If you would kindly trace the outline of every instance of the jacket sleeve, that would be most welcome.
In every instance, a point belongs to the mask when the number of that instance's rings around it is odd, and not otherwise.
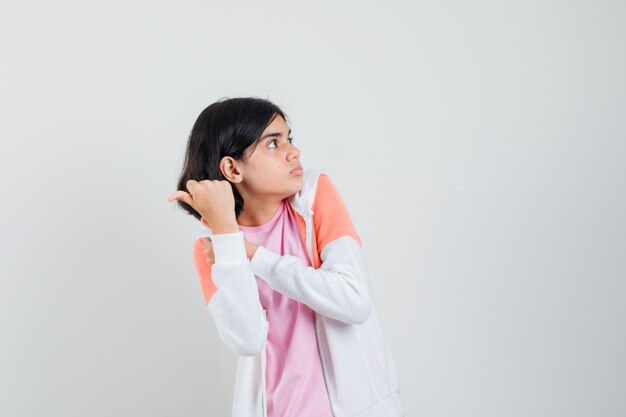
[[[320,314],[350,324],[360,324],[367,320],[371,311],[370,283],[360,239],[352,223],[348,212],[340,196],[327,175],[320,173],[313,206],[314,229],[321,262],[320,268],[304,266],[298,257],[291,255],[279,255],[262,246],[257,248],[250,262],[252,270],[258,277],[266,281],[273,289],[305,304]]]
[[[206,259],[201,237],[195,241],[193,253],[195,263],[207,307],[214,319],[220,338],[228,348],[244,356],[254,356],[261,352],[265,344],[268,330],[268,323],[260,301],[256,280],[250,268],[250,263],[246,254],[245,245],[242,231],[231,233],[211,235],[215,259],[215,263],[211,266]]]

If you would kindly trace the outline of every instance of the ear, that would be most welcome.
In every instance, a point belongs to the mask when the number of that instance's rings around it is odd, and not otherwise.
[[[241,171],[241,164],[230,156],[224,156],[220,161],[219,167],[222,174],[229,182],[234,183],[238,183],[242,181],[243,177]]]

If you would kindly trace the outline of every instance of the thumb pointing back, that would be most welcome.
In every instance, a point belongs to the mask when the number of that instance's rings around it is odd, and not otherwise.
[[[186,192],[179,190],[169,195],[168,198],[168,202],[171,202],[175,200],[181,201],[188,204],[193,207],[193,203],[192,196]]]

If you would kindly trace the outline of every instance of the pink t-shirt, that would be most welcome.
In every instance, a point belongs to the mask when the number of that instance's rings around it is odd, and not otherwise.
[[[265,281],[256,276],[261,304],[266,310],[269,327],[266,345],[266,393],[268,417],[333,417],[330,406],[318,349],[315,327],[315,313],[308,306],[272,289]],[[277,254],[298,256],[305,266],[309,266],[298,230],[296,221],[286,198],[272,218],[262,225],[253,227],[247,226],[239,226],[246,240],[261,245]]]

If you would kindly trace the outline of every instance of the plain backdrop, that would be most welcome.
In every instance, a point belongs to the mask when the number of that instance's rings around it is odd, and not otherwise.
[[[2,1],[0,8],[0,172],[2,196],[0,223],[0,415],[19,417],[230,416],[237,355],[222,344],[204,302],[191,254],[200,223],[167,201],[180,173],[187,138],[198,113],[221,97],[255,96],[270,99],[285,110],[304,167],[326,171],[336,185],[362,239],[380,316],[400,373],[401,396],[409,417],[626,416],[626,144],[626,4],[622,1],[266,1]]]

